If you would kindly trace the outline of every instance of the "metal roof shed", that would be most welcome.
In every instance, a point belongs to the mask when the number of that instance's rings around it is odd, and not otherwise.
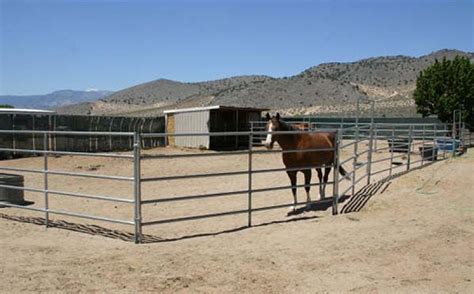
[[[249,131],[250,127],[248,122],[258,120],[261,116],[261,112],[268,109],[222,106],[214,106],[180,109],[170,110],[164,111],[166,118],[166,131],[168,134],[191,133],[230,132],[245,131]],[[231,135],[227,136],[168,136],[168,145],[172,146],[219,150],[232,150],[246,148],[248,147],[248,136],[240,136]]]

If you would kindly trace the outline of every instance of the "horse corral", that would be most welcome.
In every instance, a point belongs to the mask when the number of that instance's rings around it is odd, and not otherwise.
[[[467,175],[472,174],[472,154],[432,165],[435,156],[439,160],[459,154],[471,141],[471,135],[458,137],[460,146],[445,138],[439,151],[426,145],[436,143],[438,136],[446,136],[450,126],[429,124],[419,126],[371,124],[329,126],[309,124],[309,129],[294,132],[304,134],[319,131],[337,132],[337,165],[344,166],[352,180],[330,176],[325,201],[320,201],[317,187],[311,189],[311,206],[307,207],[302,176],[298,178],[298,205],[294,214],[287,211],[293,204],[290,184],[278,145],[272,151],[255,142],[252,136],[269,135],[267,131],[256,128],[238,135],[249,135],[249,149],[229,152],[163,147],[144,150],[136,143],[134,152],[106,153],[86,153],[45,150],[39,156],[2,161],[2,171],[24,175],[25,199],[35,205],[19,206],[5,203],[9,208],[0,209],[0,217],[4,288],[10,291],[74,291],[87,289],[92,291],[125,292],[132,288],[144,292],[173,292],[180,291],[223,292],[366,292],[389,289],[395,292],[436,291],[472,292],[472,204],[467,193],[472,185]],[[136,142],[140,142],[140,134],[113,134],[131,137]],[[122,240],[153,244],[136,246]],[[318,186],[318,180],[314,174],[310,186]],[[33,224],[50,227],[46,233]],[[46,147],[49,133],[36,134],[45,138]],[[331,212],[344,213],[338,217],[332,217]],[[145,136],[166,136],[166,134],[149,134]]]
[[[301,136],[312,133],[329,132],[334,134],[335,145],[324,151],[320,146],[281,150],[266,150],[262,147],[253,147],[254,135],[269,135],[268,130],[252,130],[248,132],[188,134],[172,134],[174,136],[248,136],[249,149],[227,152],[219,152],[191,149],[181,149],[169,147],[141,150],[142,138],[164,138],[170,134],[113,133],[114,136],[132,137],[135,143],[135,152],[109,153],[81,153],[45,150],[33,152],[44,155],[40,157],[7,161],[2,164],[1,170],[20,173],[25,177],[25,198],[36,203],[28,207],[5,203],[6,206],[42,212],[45,218],[36,220],[48,226],[50,215],[61,215],[61,220],[77,222],[77,218],[89,219],[88,223],[96,225],[96,221],[109,223],[102,230],[118,230],[122,232],[122,239],[149,242],[225,231],[243,227],[287,220],[289,215],[296,218],[304,216],[306,211],[320,211],[332,207],[332,213],[337,215],[339,202],[347,201],[366,185],[387,177],[432,163],[434,158],[443,159],[450,150],[443,150],[441,155],[432,145],[430,150],[426,144],[434,144],[435,138],[445,136],[449,126],[430,124],[417,126],[362,124],[338,128],[305,130],[300,127],[280,132],[281,136]],[[337,173],[333,173],[327,185],[326,198],[321,197],[321,186],[314,175],[311,183],[290,183],[286,173],[323,168],[340,170],[344,166],[347,170],[347,177],[339,177]],[[306,166],[283,166],[281,158],[282,154],[320,153],[329,151],[338,159],[333,162],[310,163]],[[397,153],[396,139],[407,139],[407,152]],[[110,133],[67,132],[72,136],[110,136]],[[303,186],[307,190],[312,186],[320,186],[309,193],[313,203],[307,204]],[[62,132],[33,132],[44,137],[45,147],[50,134],[62,135]],[[297,203],[292,202],[290,189],[299,189]],[[462,150],[462,146],[454,145],[453,155]],[[286,215],[289,206],[296,206],[292,214]],[[32,214],[15,211],[15,215],[27,216]],[[127,230],[123,225],[134,226],[133,230]],[[433,153],[426,156],[425,148]]]

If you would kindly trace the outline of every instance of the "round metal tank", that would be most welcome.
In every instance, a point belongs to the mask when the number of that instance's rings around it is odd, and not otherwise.
[[[4,187],[0,187],[0,208],[2,202],[7,203],[21,205],[25,204],[24,197],[24,191],[22,190],[12,189]],[[0,173],[0,185],[5,185],[23,187],[24,179],[22,175]]]

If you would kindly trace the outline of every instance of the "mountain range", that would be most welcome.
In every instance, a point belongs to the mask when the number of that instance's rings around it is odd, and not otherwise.
[[[416,79],[420,72],[435,62],[444,58],[452,59],[457,55],[465,56],[474,62],[474,53],[444,49],[420,57],[398,56],[375,57],[347,63],[336,62],[326,63],[311,67],[293,76],[278,78],[259,75],[240,76],[217,80],[191,83],[160,79],[130,87],[113,93],[98,100],[60,107],[56,110],[61,113],[77,114],[144,116],[161,116],[164,110],[178,108],[198,107],[216,105],[267,108],[273,111],[278,111],[284,115],[350,115],[354,113],[356,99],[375,100],[376,113],[380,116],[417,116],[416,109],[412,97],[416,84]],[[369,112],[369,104],[361,104],[362,114]]]
[[[96,101],[99,99],[114,93],[110,91],[96,90],[77,91],[73,90],[59,90],[48,94],[40,95],[4,95],[0,96],[0,104],[8,104],[13,106],[16,108],[26,108],[49,109],[54,109],[74,104]]]

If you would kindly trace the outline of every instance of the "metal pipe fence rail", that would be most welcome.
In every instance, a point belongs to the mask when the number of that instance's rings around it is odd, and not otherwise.
[[[265,174],[279,172],[284,172],[305,170],[317,168],[323,168],[324,166],[309,165],[301,166],[294,168],[274,168],[258,169],[253,166],[253,158],[258,155],[281,153],[281,154],[330,151],[336,153],[337,151],[337,146],[330,148],[274,150],[268,150],[254,149],[252,142],[252,137],[262,135],[266,136],[269,133],[265,131],[248,131],[250,132],[198,133],[190,133],[168,134],[159,133],[153,134],[143,134],[142,137],[185,136],[249,136],[249,145],[248,150],[244,151],[221,152],[219,155],[212,153],[180,154],[140,156],[138,160],[146,160],[188,157],[205,157],[241,155],[248,155],[248,161],[247,168],[242,170],[227,172],[202,173],[185,175],[175,175],[163,177],[145,177],[141,179],[141,183],[150,182],[199,178],[230,177],[240,175],[248,175],[247,188],[242,190],[226,191],[215,193],[210,193],[176,196],[178,197],[166,196],[152,199],[142,200],[140,205],[146,205],[167,202],[174,202],[199,199],[204,199],[237,195],[247,195],[247,209],[233,210],[215,213],[146,221],[141,222],[141,226],[148,226],[176,222],[186,221],[240,214],[247,214],[247,226],[252,226],[252,213],[257,212],[276,209],[293,206],[294,203],[261,206],[257,208],[253,207],[253,198],[256,194],[271,191],[288,190],[292,188],[296,188],[320,186],[320,183],[314,183],[299,185],[285,185],[262,188],[256,188],[254,185],[253,176],[257,174]],[[336,130],[325,130],[309,131],[299,130],[297,131],[290,131],[272,132],[273,135],[283,135],[306,134],[317,132],[338,131]],[[333,190],[338,191],[334,186],[335,181],[329,181],[327,185],[333,186]],[[297,205],[303,204],[303,202],[298,202]],[[324,201],[330,201],[329,197]],[[330,167],[335,167],[335,165],[330,165]]]
[[[340,129],[315,129],[279,132],[272,132],[273,135],[283,135],[306,134],[321,132],[336,132],[335,144],[332,148],[314,149],[266,150],[254,147],[254,137],[266,136],[269,132],[252,130],[246,132],[194,133],[147,133],[125,132],[119,133],[97,132],[23,131],[21,133],[43,136],[44,150],[15,149],[16,152],[34,152],[43,155],[43,169],[37,169],[0,166],[0,170],[29,173],[44,174],[42,188],[20,187],[9,185],[0,185],[1,188],[16,189],[44,194],[44,203],[43,207],[31,207],[5,203],[0,205],[16,208],[43,212],[45,216],[45,224],[48,228],[49,214],[55,214],[134,226],[135,243],[142,243],[142,227],[147,226],[240,214],[247,214],[247,226],[252,226],[252,213],[294,206],[290,203],[254,207],[254,199],[260,193],[306,187],[321,186],[319,182],[300,185],[283,185],[267,187],[257,187],[255,180],[256,175],[329,167],[334,169],[332,180],[327,183],[332,189],[333,196],[322,201],[332,201],[332,213],[337,215],[340,196],[355,194],[360,185],[370,184],[375,176],[392,177],[396,171],[403,171],[430,164],[437,158],[444,159],[450,154],[456,155],[458,148],[455,143],[456,138],[451,138],[453,145],[452,150],[437,150],[437,138],[444,136],[450,127],[446,125],[430,124],[416,125],[378,124],[344,125]],[[142,154],[140,141],[145,138],[166,138],[172,136],[248,136],[249,145],[247,150],[243,150],[214,153],[161,154]],[[246,156],[247,167],[240,170],[224,172],[195,173],[186,175],[142,176],[142,161],[176,159],[228,157]],[[144,220],[142,208],[149,205],[207,199],[238,195],[247,198],[247,208],[171,218]],[[246,176],[246,188],[228,191],[189,194],[177,196],[159,194],[142,200],[143,183],[170,182],[189,179]],[[133,154],[71,152],[50,150],[48,140],[50,134],[66,134],[74,136],[98,136],[102,135],[130,137],[133,143]],[[49,165],[49,157],[56,154],[78,156],[96,156],[127,160],[131,162],[132,176],[116,176],[100,174],[69,172],[51,169]],[[133,192],[130,198],[55,190],[50,188],[52,176],[94,178],[102,180],[130,182]],[[134,218],[126,220],[56,209],[49,204],[50,194],[74,198],[80,198],[117,203],[129,204]],[[306,165],[295,168],[255,168],[255,157],[270,154],[305,153],[303,152],[334,152],[334,164],[323,166]],[[465,129],[459,132],[460,147],[465,145]],[[340,166],[347,168],[347,175],[340,177],[338,171]],[[375,147],[377,141],[387,141],[387,145],[380,143]],[[11,131],[0,130],[0,134],[11,133]],[[420,154],[420,159],[414,158]],[[351,179],[347,185],[346,179]],[[296,204],[303,205],[304,201]]]
[[[114,133],[106,132],[86,132],[52,131],[30,131],[24,130],[18,131],[4,130],[0,130],[0,134],[9,134],[13,133],[34,135],[43,137],[43,150],[20,149],[16,148],[13,151],[19,153],[30,153],[41,154],[43,157],[43,169],[21,168],[17,168],[4,166],[0,166],[0,170],[27,173],[44,174],[42,188],[23,187],[10,185],[0,185],[1,188],[31,192],[42,193],[44,201],[42,207],[30,207],[4,202],[0,203],[1,206],[43,212],[45,216],[45,226],[49,228],[50,214],[54,214],[113,223],[128,225],[137,225],[134,219],[128,220],[111,218],[102,216],[93,215],[81,212],[60,210],[50,207],[49,202],[51,195],[55,195],[73,198],[80,198],[117,203],[129,204],[136,208],[136,199],[130,199],[114,196],[83,193],[55,190],[50,188],[50,175],[71,177],[92,178],[103,180],[122,181],[129,182],[135,186],[136,180],[136,174],[134,177],[116,176],[88,173],[69,172],[57,170],[53,170],[49,167],[50,155],[65,155],[87,157],[101,157],[127,160],[136,165],[135,156],[126,154],[100,153],[75,152],[71,151],[59,151],[51,150],[50,139],[52,135],[89,136],[108,136],[131,137],[137,139],[136,133],[118,132]],[[12,151],[11,148],[0,148],[0,151]],[[134,142],[139,145],[139,141]]]

